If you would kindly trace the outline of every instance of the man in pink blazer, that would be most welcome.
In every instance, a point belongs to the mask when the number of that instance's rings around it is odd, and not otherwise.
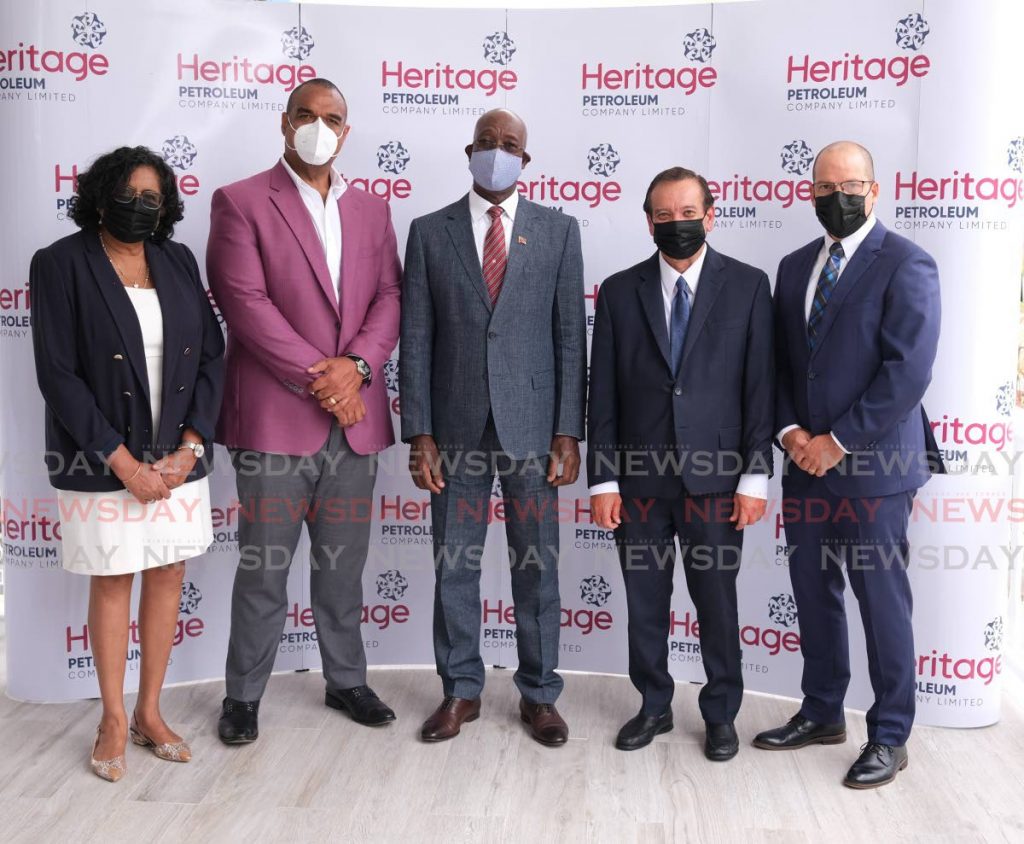
[[[258,736],[258,706],[273,666],[286,618],[288,568],[305,521],[311,540],[311,604],[327,688],[326,705],[347,712],[356,722],[377,727],[395,720],[395,715],[366,684],[366,663],[360,627],[362,607],[361,579],[368,548],[377,453],[395,443],[382,369],[398,340],[401,268],[388,203],[346,184],[332,165],[348,133],[346,100],[330,81],[314,78],[293,90],[281,123],[285,149],[282,159],[269,170],[217,190],[213,196],[207,262],[209,285],[228,325],[226,387],[216,438],[231,451],[242,515],[239,525],[240,562],[234,582],[225,697],[219,724],[220,739],[229,744],[253,742]]]

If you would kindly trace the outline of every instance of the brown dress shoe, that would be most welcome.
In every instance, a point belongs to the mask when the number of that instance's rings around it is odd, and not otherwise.
[[[542,744],[549,746],[560,746],[567,742],[569,734],[568,726],[558,712],[553,704],[540,704],[530,703],[521,698],[520,705],[520,711],[521,719],[531,727],[531,737]]]
[[[459,734],[461,724],[476,720],[479,716],[481,703],[480,698],[470,699],[464,699],[451,696],[446,696],[439,707],[424,723],[421,729],[421,739],[426,742],[438,742],[453,738]]]

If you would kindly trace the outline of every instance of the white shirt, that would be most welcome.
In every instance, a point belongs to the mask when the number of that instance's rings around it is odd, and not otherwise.
[[[482,267],[485,238],[492,222],[488,210],[492,207],[492,203],[478,194],[475,190],[471,189],[469,193],[469,208],[478,256]],[[506,258],[510,250],[512,231],[519,199],[518,190],[514,190],[499,206],[502,210],[501,219],[504,232]]]
[[[301,198],[309,213],[323,248],[326,262],[335,292],[335,302],[340,301],[340,277],[342,250],[342,237],[340,213],[338,207],[338,201],[347,188],[347,184],[332,166],[330,173],[330,187],[327,199],[323,198],[318,190],[303,180],[282,157],[281,161],[297,189]]]
[[[668,263],[659,252],[659,266],[667,330],[671,333],[671,314],[673,301],[676,294],[676,283],[681,274]],[[763,474],[742,474],[739,480],[736,492],[748,496],[767,500],[768,476]],[[701,272],[707,252],[707,247],[703,245],[695,260],[681,275],[690,291],[691,313]],[[590,487],[589,491],[590,495],[619,492],[619,485],[615,480]]]
[[[838,241],[842,244],[844,254],[838,270],[837,279],[842,275],[856,251],[861,245],[875,225],[876,219],[872,211],[865,223],[854,233]],[[805,295],[805,321],[809,320],[819,277],[830,254],[830,249],[834,242],[830,237],[826,236],[809,278]],[[790,431],[801,426],[792,423],[780,430],[777,434],[777,439],[781,443],[783,436]],[[843,452],[850,453],[837,438],[833,432],[831,437]]]

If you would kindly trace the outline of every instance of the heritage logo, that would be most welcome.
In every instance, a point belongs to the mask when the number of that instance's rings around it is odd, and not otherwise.
[[[296,62],[254,61],[251,57],[234,55],[229,60],[201,56],[197,51],[190,54],[179,52],[176,59],[179,107],[191,109],[248,110],[265,110],[282,111],[284,106],[279,94],[288,94],[299,85],[317,76],[315,68],[306,62],[315,45],[312,35],[303,27],[294,27],[281,33],[281,47],[283,56]],[[277,95],[277,101],[261,101],[261,95]]]
[[[383,112],[394,114],[432,114],[455,115],[482,114],[488,107],[478,101],[476,105],[468,105],[462,102],[463,95],[481,94],[486,98],[515,90],[519,80],[515,71],[508,67],[516,51],[515,42],[503,31],[497,31],[483,39],[482,46],[484,60],[493,67],[486,68],[457,66],[447,62],[436,61],[432,66],[414,66],[401,60],[395,61],[384,60],[381,64],[381,79]]]
[[[788,628],[798,624],[797,608],[793,596],[788,593],[781,593],[768,599],[768,614],[771,621],[784,627]]]
[[[190,615],[194,614],[198,609],[199,604],[202,599],[202,595],[199,589],[190,580],[182,583],[181,595],[179,607],[179,612],[183,614]]]
[[[376,161],[378,170],[385,175],[377,177],[354,177],[348,180],[351,185],[388,201],[394,199],[403,200],[409,198],[412,192],[412,185],[407,177],[394,178],[405,171],[412,159],[408,150],[400,140],[392,140],[380,145],[377,150]]]
[[[1009,213],[1024,205],[1024,137],[1010,140],[1006,154],[1006,165],[1012,175],[976,174],[970,170],[953,169],[944,173],[930,174],[914,170],[908,173],[898,170],[895,176],[894,189],[896,229],[952,229],[955,223],[959,230],[994,231],[1009,231],[1011,218],[1020,219]]]
[[[1003,616],[997,616],[982,629],[980,638],[982,646],[993,655],[981,657],[956,657],[947,652],[939,653],[938,649],[932,649],[931,653],[917,656],[917,698],[919,702],[933,702],[940,706],[967,708],[977,707],[984,703],[984,698],[965,694],[960,684],[964,681],[979,681],[987,688],[1002,672]]]
[[[815,150],[803,139],[794,139],[781,146],[778,159],[781,172],[790,178],[776,179],[754,177],[748,174],[734,173],[730,179],[708,179],[709,188],[716,201],[715,210],[715,225],[724,229],[734,228],[747,229],[780,229],[783,221],[776,219],[768,219],[761,216],[766,210],[765,205],[788,209],[796,202],[809,201],[813,195],[813,183],[809,177],[815,156]]]
[[[602,575],[592,575],[582,579],[580,583],[580,598],[587,604],[598,607],[603,607],[608,601],[612,593],[612,589],[606,580]]]
[[[596,208],[604,202],[617,202],[621,195],[620,182],[610,179],[621,163],[621,156],[610,143],[601,143],[589,149],[586,159],[588,171],[603,178],[599,180],[562,179],[542,173],[537,179],[521,180],[517,184],[520,194],[530,200],[561,209],[560,203],[571,202],[584,202],[591,208]]]
[[[190,169],[198,156],[198,150],[186,135],[178,134],[166,139],[161,146],[161,156],[174,171],[182,171]],[[175,178],[179,192],[184,196],[194,196],[199,192],[200,182],[198,176],[193,173],[181,173],[175,172]]]
[[[107,30],[103,21],[94,12],[86,12],[72,18],[70,28],[72,42],[84,50],[60,50],[21,41],[14,48],[0,48],[0,101],[7,100],[59,101],[72,102],[77,98],[73,93],[48,89],[49,82],[60,82],[66,76],[78,84],[90,78],[105,76],[109,69],[109,58],[98,51],[107,36]]]
[[[786,82],[789,87],[786,93],[787,109],[791,111],[813,110],[864,109],[894,108],[897,100],[890,98],[869,99],[871,88],[867,83],[887,84],[897,89],[904,87],[909,81],[927,76],[932,62],[921,50],[930,31],[927,21],[918,13],[912,13],[897,22],[895,28],[897,46],[913,55],[900,54],[887,56],[872,55],[864,56],[859,52],[844,52],[841,58],[815,56],[807,52],[801,56],[791,55],[787,58]]]
[[[648,62],[635,61],[632,66],[610,66],[601,61],[595,64],[584,62],[581,69],[582,112],[584,116],[676,116],[685,114],[685,109],[680,103],[674,106],[661,100],[662,96],[678,94],[688,97],[713,87],[717,81],[717,71],[710,63],[717,43],[713,35],[705,28],[698,28],[686,34],[682,41],[682,55],[688,64],[656,66]],[[606,91],[639,93],[597,93]]]

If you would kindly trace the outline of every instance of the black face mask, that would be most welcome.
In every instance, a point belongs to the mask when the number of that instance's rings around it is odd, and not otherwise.
[[[829,195],[815,197],[816,216],[827,232],[837,239],[846,238],[858,230],[868,220],[865,211],[865,195],[849,195],[837,190]]]
[[[160,209],[151,209],[143,206],[141,197],[136,197],[133,202],[127,204],[111,201],[104,211],[102,225],[114,238],[124,243],[136,243],[144,240],[154,232],[159,223]]]
[[[686,259],[697,253],[705,242],[706,234],[702,218],[694,220],[677,220],[655,223],[653,236],[655,244],[661,252],[673,259]]]

